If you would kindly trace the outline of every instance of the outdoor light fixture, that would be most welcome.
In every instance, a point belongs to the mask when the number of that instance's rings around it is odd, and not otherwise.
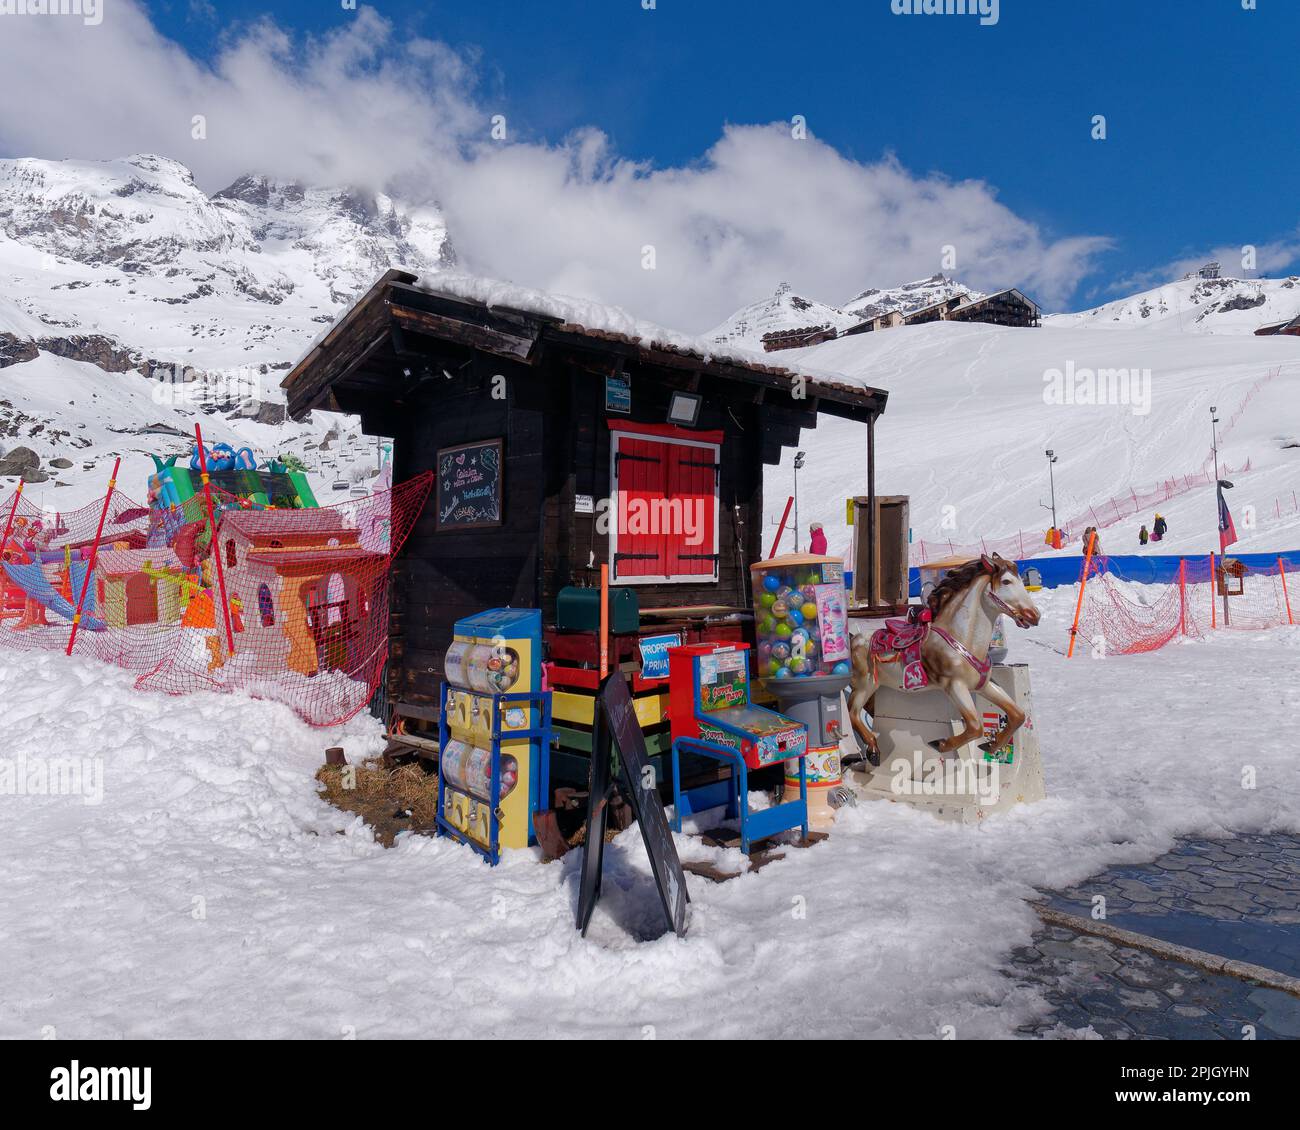
[[[668,422],[689,427],[697,424],[703,396],[694,392],[673,391],[668,412]]]

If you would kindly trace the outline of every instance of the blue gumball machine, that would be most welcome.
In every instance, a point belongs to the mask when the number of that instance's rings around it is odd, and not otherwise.
[[[835,807],[853,796],[843,788],[839,742],[847,731],[840,694],[850,681],[851,667],[843,559],[809,554],[790,554],[751,565],[755,620],[757,672],[767,691],[776,698],[781,713],[807,725],[810,743],[806,760],[809,819],[812,826],[824,831],[833,824]],[[786,799],[798,794],[798,781],[786,778]]]

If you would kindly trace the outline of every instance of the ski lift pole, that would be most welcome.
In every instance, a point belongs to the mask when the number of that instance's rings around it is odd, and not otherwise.
[[[72,654],[89,588],[95,569],[99,545],[115,486],[121,460],[118,456],[111,474],[89,559],[84,576],[72,623],[72,628],[66,650],[67,656]],[[69,584],[71,586],[71,557],[69,556],[67,565]]]
[[[205,449],[202,440],[200,423],[196,422],[195,429],[205,504],[210,532],[210,550],[215,564],[229,654],[234,655],[233,633],[227,597],[222,560],[217,535]]]

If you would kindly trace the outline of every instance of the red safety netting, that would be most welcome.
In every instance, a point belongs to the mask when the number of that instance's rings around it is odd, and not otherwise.
[[[206,500],[201,493],[166,512],[144,506],[118,491],[77,511],[53,514],[11,495],[0,502],[0,534],[10,531],[0,550],[0,646],[24,650],[66,650],[84,587],[85,598],[74,644],[75,653],[138,672],[137,688],[182,695],[196,690],[235,690],[285,703],[314,726],[342,723],[367,706],[379,684],[389,648],[389,565],[411,531],[432,486],[429,473],[384,491],[317,509],[254,509],[215,488],[211,490],[218,535],[210,537]],[[95,541],[101,515],[105,517],[102,537]]]
[[[1224,560],[1216,555],[1212,569],[1210,557],[1182,559],[1178,582],[1163,585],[1121,581],[1094,565],[1084,588],[1075,648],[1089,649],[1094,654],[1135,654],[1156,650],[1181,637],[1201,638],[1220,629],[1259,630],[1295,624],[1300,572],[1280,558],[1271,567],[1248,567],[1241,576],[1231,575],[1239,567],[1228,557],[1228,577],[1223,577]],[[1229,588],[1225,620],[1223,588]]]

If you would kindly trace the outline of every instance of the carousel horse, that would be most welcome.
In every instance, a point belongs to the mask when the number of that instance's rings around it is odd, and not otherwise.
[[[933,686],[943,690],[959,712],[965,725],[963,731],[933,745],[938,752],[948,754],[984,733],[974,697],[978,693],[1007,717],[1007,724],[980,748],[991,754],[1002,750],[1025,720],[1025,714],[1007,693],[989,680],[991,665],[987,654],[999,615],[1009,615],[1021,629],[1039,624],[1040,613],[1021,581],[1016,565],[995,553],[954,569],[932,589],[924,606],[914,606],[907,620],[892,620],[868,638],[865,633],[856,635],[851,646],[852,668],[849,705],[850,723],[870,751],[872,763],[878,763],[878,738],[861,717],[880,685],[904,691]]]

